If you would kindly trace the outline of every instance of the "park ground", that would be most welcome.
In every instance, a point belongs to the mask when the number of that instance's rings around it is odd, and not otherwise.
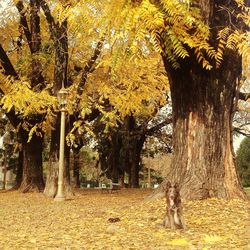
[[[165,200],[146,201],[145,197],[149,194],[149,190],[121,190],[117,193],[107,194],[102,194],[100,190],[89,190],[85,189],[76,192],[74,198],[63,202],[56,202],[40,193],[33,193],[23,194],[16,192],[0,192],[0,249],[84,249],[108,249],[137,250],[197,249],[250,249],[250,202],[235,200],[229,201],[214,199],[184,203],[184,216],[189,230],[179,230],[173,231],[165,229],[161,226],[165,211]]]

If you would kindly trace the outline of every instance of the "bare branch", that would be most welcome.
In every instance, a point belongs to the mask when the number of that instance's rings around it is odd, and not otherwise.
[[[169,124],[172,123],[172,117],[171,117],[169,118],[168,118],[162,122],[149,129],[146,131],[146,135],[151,135],[156,131]]]
[[[247,93],[239,92],[239,99],[245,101],[247,101],[250,97],[250,93]]]
[[[233,130],[233,131],[237,133],[245,136],[250,137],[250,133],[245,132],[239,128],[234,127]]]

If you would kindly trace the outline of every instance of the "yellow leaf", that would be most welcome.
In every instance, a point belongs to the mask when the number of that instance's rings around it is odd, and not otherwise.
[[[211,243],[219,241],[223,241],[224,239],[222,237],[215,235],[205,235],[204,240],[206,243]]]
[[[172,240],[167,242],[167,243],[174,246],[185,246],[189,245],[188,241],[185,239],[176,239]]]

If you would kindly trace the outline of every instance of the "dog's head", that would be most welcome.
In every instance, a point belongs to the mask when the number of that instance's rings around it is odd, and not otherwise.
[[[167,185],[166,193],[166,197],[168,204],[169,202],[170,207],[178,207],[180,201],[179,188],[177,183],[173,185],[172,186],[170,182]]]

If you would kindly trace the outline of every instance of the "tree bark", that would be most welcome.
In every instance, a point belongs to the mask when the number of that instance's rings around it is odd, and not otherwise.
[[[50,150],[49,157],[49,163],[47,175],[46,184],[44,192],[45,195],[49,197],[55,197],[55,196],[57,192],[58,182],[58,178],[59,156],[60,134],[60,124],[59,119],[56,119],[56,122],[55,129],[52,131],[51,136]],[[70,187],[69,166],[69,150],[66,146],[65,148],[65,152],[64,177],[64,190],[66,197],[68,197],[72,195],[72,191]]]
[[[22,148],[19,152],[18,159],[17,171],[16,178],[16,182],[15,186],[11,189],[19,189],[21,185],[22,181],[23,171],[23,151]]]
[[[41,153],[43,149],[43,138],[40,137],[34,134],[31,139],[30,142],[27,142],[28,135],[28,131],[22,131],[22,138],[23,160],[23,166],[22,181],[20,187],[20,192],[36,191],[40,192],[44,190],[43,170],[42,165],[42,155]]]
[[[73,184],[75,188],[80,188],[80,161],[79,163],[80,159],[80,151],[77,149],[73,149]]]
[[[191,200],[196,199],[204,199],[209,197],[230,198],[239,198],[246,199],[246,196],[240,184],[235,165],[235,158],[232,146],[232,120],[236,87],[236,81],[241,73],[241,58],[234,52],[229,50],[225,50],[224,60],[219,69],[214,68],[210,71],[206,71],[197,64],[196,59],[192,56],[180,62],[181,67],[177,70],[173,69],[167,59],[163,57],[165,68],[169,75],[173,108],[173,141],[174,155],[172,165],[172,170],[169,176],[170,181],[179,183],[181,187],[181,194],[183,198]],[[223,27],[227,25],[231,25],[232,20],[228,20],[228,13],[223,13],[222,9],[219,9],[218,1],[199,0],[201,1],[196,1],[201,9],[206,22],[212,27],[211,44],[216,45],[216,37],[218,27]],[[231,1],[220,1],[220,4],[225,4],[228,8],[234,6],[229,6]]]
[[[58,174],[59,154],[60,134],[59,126],[60,128],[59,120],[57,117],[56,121],[55,128],[56,129],[51,132],[51,139],[49,157],[49,161],[47,173],[46,183],[45,187],[44,194],[49,197],[55,197],[56,193],[57,193],[58,179]]]
[[[111,172],[111,178],[113,183],[118,183],[118,182],[120,178],[120,172],[121,172],[120,168],[119,164],[120,165],[119,159],[121,146],[121,139],[119,133],[115,132],[113,133],[111,140],[111,152],[110,156]]]

